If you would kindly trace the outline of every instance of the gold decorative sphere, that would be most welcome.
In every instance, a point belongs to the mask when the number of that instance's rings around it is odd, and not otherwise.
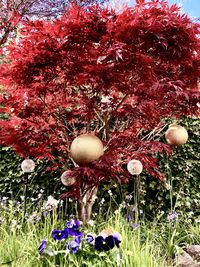
[[[180,146],[186,143],[188,139],[188,134],[187,130],[183,127],[179,125],[173,124],[171,124],[165,134],[165,137],[168,144],[176,146]]]
[[[104,152],[103,145],[101,141],[97,136],[90,134],[82,134],[74,139],[71,145],[70,150],[71,156],[76,163],[81,166],[92,162],[98,159],[104,154]]]

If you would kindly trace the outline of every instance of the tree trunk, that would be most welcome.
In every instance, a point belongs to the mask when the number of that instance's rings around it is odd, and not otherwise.
[[[84,223],[88,222],[91,218],[93,203],[94,205],[95,198],[97,194],[97,189],[99,189],[95,186],[88,190],[87,190],[85,194],[81,196],[81,197],[78,202],[78,215],[80,220]]]

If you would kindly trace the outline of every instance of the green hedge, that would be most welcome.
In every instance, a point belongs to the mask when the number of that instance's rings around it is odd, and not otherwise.
[[[184,214],[193,219],[197,218],[200,214],[200,153],[199,149],[200,145],[200,120],[196,118],[182,118],[177,124],[183,126],[188,130],[189,138],[187,143],[180,147],[174,149],[169,157],[165,155],[158,155],[160,162],[160,171],[165,174],[166,180],[165,182],[160,181],[150,176],[146,172],[140,175],[141,184],[140,189],[140,206],[147,218],[152,219],[158,214],[162,212],[168,213],[174,210],[180,214]],[[105,203],[109,203],[110,196],[109,196],[108,191],[111,187],[112,195],[112,199],[114,199],[113,208],[116,208],[119,203],[126,199],[125,196],[134,195],[134,176],[130,181],[128,185],[116,185],[115,183],[109,184],[102,184],[98,196],[99,200],[105,197]],[[159,140],[165,142],[164,135]],[[104,204],[104,209],[105,211],[109,208]],[[129,204],[134,204],[133,198]],[[170,123],[176,123],[173,121],[167,121]]]
[[[172,154],[168,157],[165,155],[160,156],[160,166],[163,173],[165,173],[166,179],[165,183],[158,181],[147,175],[142,177],[142,195],[143,208],[149,215],[157,213],[159,211],[165,211],[173,209],[180,213],[184,213],[187,212],[188,216],[192,217],[200,214],[200,149],[199,151],[200,143],[200,120],[196,118],[184,118],[178,122],[178,124],[185,127],[188,131],[189,138],[186,144],[173,150]]]
[[[24,160],[18,156],[13,152],[11,148],[7,147],[0,147],[0,162],[1,160],[0,169],[0,196],[4,196],[9,197],[11,196],[15,199],[19,199],[23,195],[24,191],[24,181],[25,177],[21,169],[21,162]],[[31,197],[36,197],[42,191],[44,191],[44,197],[45,197],[51,194],[55,194],[59,193],[59,191],[64,189],[62,186],[60,179],[60,170],[52,171],[46,171],[47,169],[51,164],[50,162],[43,160],[45,161],[36,161],[36,167],[35,172],[29,175],[28,196]]]
[[[169,211],[175,208],[179,213],[186,212],[192,217],[200,214],[200,169],[199,165],[200,153],[199,149],[200,143],[200,120],[196,118],[184,118],[178,123],[188,129],[189,139],[187,144],[175,149],[168,159],[165,154],[160,156],[160,167],[166,178],[166,182],[159,181],[145,173],[141,175],[141,207],[147,216],[153,216],[161,211]],[[4,147],[0,147],[0,196],[12,196],[18,199],[20,195],[23,195],[24,179],[20,166],[22,159],[17,156],[10,148]],[[65,187],[61,184],[60,180],[61,170],[50,172],[45,172],[45,167],[50,163],[44,160],[43,162],[38,162],[36,170],[34,174],[30,178],[29,192],[28,193],[30,197],[34,197],[38,195],[41,189],[44,190],[45,197],[54,193],[58,196],[65,191]],[[132,194],[134,181],[132,179],[128,185],[117,185],[113,182],[109,183],[105,183],[100,186],[98,196],[98,200],[105,198],[104,208],[107,209],[110,204],[108,191],[111,187],[115,208],[122,200],[123,202],[125,195]],[[98,204],[95,208],[99,208]],[[171,190],[169,187],[171,183]]]

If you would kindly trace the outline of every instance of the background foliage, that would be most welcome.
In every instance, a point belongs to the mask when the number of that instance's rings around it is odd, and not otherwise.
[[[175,209],[179,212],[189,212],[191,216],[200,214],[200,171],[199,166],[200,150],[199,152],[200,140],[199,136],[200,130],[200,122],[198,118],[184,118],[178,123],[183,126],[188,130],[189,138],[188,142],[184,145],[178,148],[174,149],[170,157],[168,158],[162,154],[160,164],[162,170],[166,176],[166,184],[162,183],[147,175],[142,177],[143,194],[144,208],[149,213],[156,213],[160,210]],[[169,199],[171,195],[173,199]],[[194,214],[190,213],[194,211]]]
[[[160,161],[160,168],[166,177],[166,181],[162,182],[144,172],[141,176],[141,187],[140,194],[141,198],[140,202],[141,208],[150,218],[154,215],[162,211],[168,212],[175,209],[178,212],[187,213],[189,217],[199,216],[200,204],[200,186],[199,179],[200,175],[199,162],[200,154],[199,150],[200,142],[199,136],[200,128],[199,118],[184,118],[178,122],[187,129],[189,134],[189,140],[184,146],[174,149],[170,157],[163,155],[159,155]],[[23,174],[20,167],[22,159],[15,154],[10,147],[0,147],[0,187],[1,195],[11,197],[11,193],[14,198],[19,198],[23,193]],[[46,171],[46,166],[50,166],[50,161],[38,161],[35,173],[30,176],[29,193],[29,197],[35,197],[40,193],[41,189],[44,190],[44,198],[53,193],[57,197],[66,190],[60,181],[60,176],[63,170],[59,169],[51,172]],[[96,203],[96,208],[94,205],[94,210],[99,208],[99,202],[104,198],[102,205],[102,210],[107,210],[110,203],[109,199],[112,198],[112,205],[116,206],[124,201],[125,197],[133,193],[134,176],[128,184],[117,184],[114,182],[108,182],[101,184]],[[110,196],[108,192],[111,188],[112,196]],[[159,138],[164,141],[163,135]]]
[[[200,175],[199,162],[200,154],[199,150],[200,140],[199,136],[200,128],[199,118],[189,118],[183,117],[177,124],[183,126],[188,130],[189,138],[188,142],[184,145],[174,149],[169,157],[165,155],[158,155],[160,162],[160,169],[165,175],[166,180],[162,182],[144,172],[140,176],[141,185],[140,186],[140,207],[149,219],[153,219],[153,217],[159,213],[165,212],[168,213],[175,210],[180,214],[185,214],[185,212],[190,219],[197,219],[200,214]],[[119,188],[114,185],[113,195],[112,198],[119,201],[124,201],[123,197],[132,194],[133,196],[134,188],[134,177],[132,177],[128,184]],[[109,190],[110,185],[102,185],[104,189],[100,192],[106,199],[105,203],[108,202],[109,194],[102,193]],[[164,136],[162,135],[158,139],[164,142]],[[129,204],[133,204],[133,197]],[[174,121],[167,120],[168,124]]]

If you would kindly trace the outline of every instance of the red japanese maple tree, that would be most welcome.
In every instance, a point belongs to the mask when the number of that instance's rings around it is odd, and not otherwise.
[[[68,6],[72,3],[76,3],[78,6],[82,6],[86,7],[92,4],[99,3],[103,3],[104,0],[46,0],[1,0],[0,5],[0,46],[5,44],[9,39],[14,37],[16,33],[16,28],[19,26],[20,22],[29,19],[44,18],[49,20],[59,16],[63,14]]]
[[[200,72],[199,67],[200,57],[199,24],[193,21],[185,15],[179,13],[179,8],[175,5],[169,6],[166,1],[154,1],[148,2],[140,1],[133,7],[127,7],[119,11],[109,8],[99,9],[97,5],[85,10],[73,5],[65,15],[54,22],[36,21],[25,24],[23,28],[23,35],[17,46],[14,41],[8,48],[8,53],[5,64],[1,65],[1,83],[7,93],[1,97],[1,101],[4,106],[3,111],[9,115],[9,119],[0,121],[0,140],[2,144],[13,147],[20,156],[28,157],[56,159],[58,164],[70,166],[70,157],[69,150],[72,140],[81,133],[94,133],[103,141],[105,148],[105,153],[100,159],[86,166],[78,166],[72,167],[72,176],[76,178],[76,185],[70,189],[85,203],[91,200],[100,180],[113,178],[119,181],[127,181],[129,176],[125,167],[128,161],[134,158],[140,160],[147,171],[162,180],[163,176],[158,170],[157,161],[155,154],[169,149],[168,145],[163,143],[145,139],[141,139],[141,132],[148,131],[155,129],[160,130],[162,119],[168,117],[178,118],[183,115],[197,115],[200,96],[197,85]],[[89,191],[88,198],[84,198]]]

